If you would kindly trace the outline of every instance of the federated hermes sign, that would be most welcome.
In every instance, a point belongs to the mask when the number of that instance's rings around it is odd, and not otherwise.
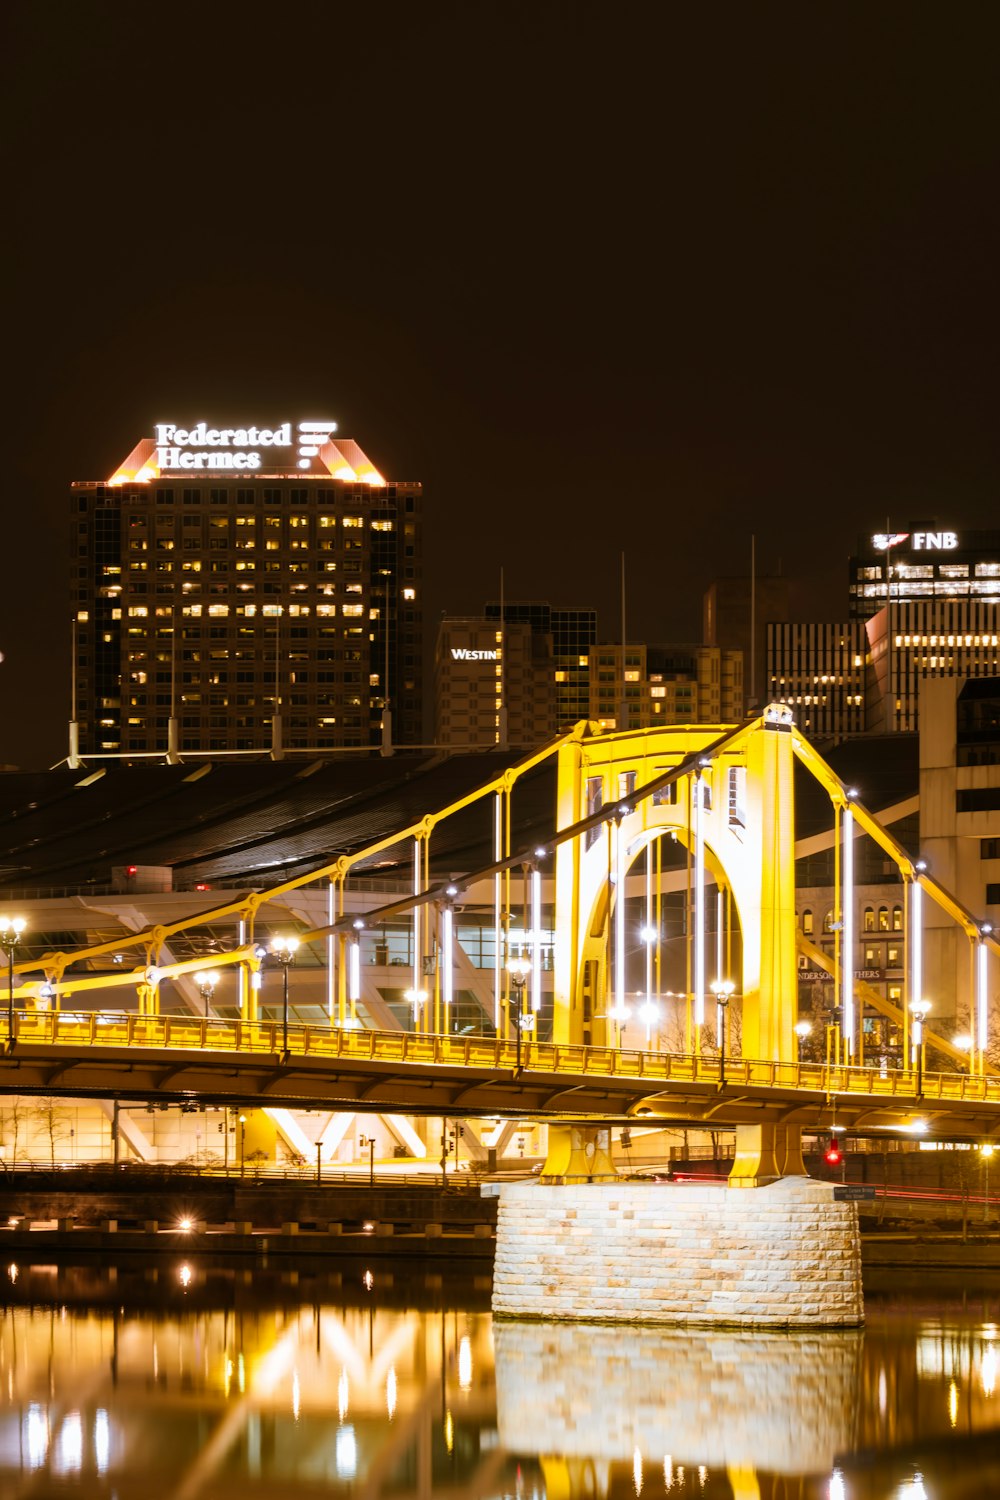
[[[169,423],[155,424],[156,465],[160,473],[189,470],[244,472],[262,471],[268,466],[266,459],[278,456],[269,454],[264,450],[298,448],[300,457],[286,467],[305,467],[336,427],[335,423],[298,423],[293,437],[293,424],[289,421],[270,427],[215,428],[202,421],[189,428]]]
[[[377,485],[386,483],[356,442],[336,437],[337,423],[329,420],[284,420],[225,427],[202,419],[193,423],[154,422],[152,437],[142,438],[111,478],[110,484],[146,483],[175,475],[193,476],[198,473],[231,474],[263,477],[297,475],[321,477]]]

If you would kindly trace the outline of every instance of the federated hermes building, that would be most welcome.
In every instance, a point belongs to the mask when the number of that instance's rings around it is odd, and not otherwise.
[[[238,751],[359,749],[381,742],[388,726],[398,744],[421,741],[422,485],[386,480],[356,442],[338,437],[333,421],[293,421],[281,418],[239,427],[157,422],[108,479],[72,485],[71,595],[75,608],[73,702],[80,754],[143,754],[186,751]]]
[[[878,532],[862,538],[851,561],[846,619],[840,624],[775,622],[768,626],[768,678],[771,699],[791,704],[800,727],[814,735],[907,731],[917,728],[921,682],[934,678],[989,678],[1000,676],[1000,531],[964,531],[960,529]]]

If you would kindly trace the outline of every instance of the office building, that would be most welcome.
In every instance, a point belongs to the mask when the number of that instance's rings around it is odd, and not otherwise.
[[[759,707],[766,693],[767,645],[767,628],[769,623],[787,622],[789,618],[789,582],[783,575],[757,576],[725,577],[713,582],[703,596],[702,639],[706,645],[742,653],[746,699],[744,708]]]
[[[535,634],[551,638],[556,703],[555,708],[556,728],[561,731],[588,717],[590,698],[590,654],[597,638],[597,612],[593,609],[557,609],[541,601],[504,601],[503,620],[510,624],[527,623]],[[486,604],[485,613],[487,619],[500,620],[500,602],[493,601]]]
[[[74,714],[79,753],[132,755],[167,752],[362,748],[380,743],[387,703],[396,743],[421,741],[422,485],[386,481],[355,442],[334,436],[335,423],[282,421],[269,427],[219,428],[158,424],[106,482],[76,482],[72,488],[72,598],[75,608]]]
[[[439,626],[435,657],[435,743],[448,747],[535,746],[553,737],[556,731],[556,675],[551,636],[533,628],[527,620],[508,622],[502,629],[499,618],[475,617],[444,617]],[[505,732],[502,713],[504,698],[507,708]]]
[[[950,530],[915,530],[911,532],[881,532],[862,538],[850,563],[848,622],[837,624],[813,622],[768,625],[767,678],[770,698],[792,705],[801,728],[811,734],[834,737],[864,732],[890,733],[917,729],[921,682],[937,678],[987,678],[1000,671],[1000,532],[966,532]]]
[[[647,728],[657,724],[710,723],[739,723],[742,717],[744,694],[742,652],[703,645],[656,646],[628,643],[623,650],[620,644],[600,644],[592,650],[589,718],[607,730]]]

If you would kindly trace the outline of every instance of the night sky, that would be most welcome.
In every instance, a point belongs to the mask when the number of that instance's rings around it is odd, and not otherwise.
[[[576,4],[181,4],[12,1],[3,12],[7,387],[3,477],[6,529],[0,628],[4,712],[0,761],[45,766],[65,754],[69,671],[66,542],[69,481],[106,477],[156,420],[228,423],[329,415],[392,477],[426,484],[425,617],[431,642],[440,612],[479,612],[505,566],[508,595],[599,607],[603,634],[617,637],[619,553],[626,552],[631,639],[698,639],[702,591],[714,576],[746,570],[754,532],[760,566],[793,575],[800,618],[844,617],[847,561],[857,535],[886,525],[1000,526],[996,369],[1000,220],[996,10],[989,6]]]

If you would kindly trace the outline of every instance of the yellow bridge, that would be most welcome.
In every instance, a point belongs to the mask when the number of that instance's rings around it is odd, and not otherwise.
[[[742,1153],[773,1156],[775,1135],[836,1124],[859,1130],[924,1130],[960,1137],[991,1136],[1000,1121],[1000,1084],[988,1062],[992,972],[1000,947],[990,928],[938,883],[799,735],[786,708],[775,704],[746,726],[683,726],[601,735],[584,724],[451,805],[269,890],[246,892],[184,919],[78,949],[11,963],[0,1092],[182,1098],[441,1115],[516,1115],[567,1122],[668,1121],[754,1128],[758,1147],[743,1133]],[[854,874],[856,840],[871,838],[898,872],[905,948],[901,994],[891,1001],[854,974],[854,952],[862,918]],[[311,951],[323,990],[325,1025],[302,1027],[288,1011],[288,949],[271,944],[285,971],[281,1022],[261,1018],[261,970],[270,953],[256,932],[270,912],[308,888],[325,892],[325,922],[298,925],[296,940]],[[822,948],[797,913],[794,770],[798,762],[830,800],[834,874]],[[361,1003],[361,945],[366,933],[393,924],[406,930],[409,1026],[375,1030]],[[230,931],[230,946],[210,953],[212,970],[235,970],[238,1018],[164,1013],[160,990],[191,981],[206,958],[175,956],[178,947],[197,953],[199,933]],[[458,913],[476,912],[490,949],[489,1004],[478,1035],[454,1035]],[[541,845],[518,842],[516,801],[525,777],[550,758],[558,767],[555,819]],[[455,875],[453,848],[435,858],[435,838],[475,808],[490,829],[491,862]],[[819,1049],[804,1047],[799,1000],[800,957],[837,987]],[[968,1023],[967,1049],[926,1025],[927,990]],[[392,901],[359,903],[360,878],[385,869],[397,884]],[[665,915],[672,900],[683,917],[681,933],[667,934]],[[661,1023],[669,1000],[677,1030],[669,1039]],[[924,1066],[929,1045],[943,1061],[940,1070]]]

